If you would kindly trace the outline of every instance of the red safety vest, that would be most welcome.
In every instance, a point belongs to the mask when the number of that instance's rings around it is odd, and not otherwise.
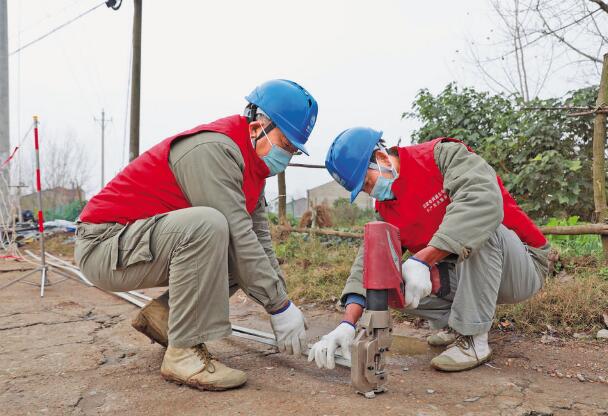
[[[376,201],[376,209],[385,221],[396,226],[400,229],[401,242],[410,252],[414,253],[426,247],[442,222],[448,205],[451,201],[443,186],[443,177],[435,161],[434,148],[437,144],[446,141],[463,143],[457,139],[445,138],[440,138],[421,144],[398,148],[400,160],[400,175],[393,183],[392,190],[397,199],[389,201]],[[504,215],[503,224],[517,234],[522,242],[533,247],[541,247],[547,244],[547,240],[540,230],[522,210],[503,185],[501,178],[497,176],[497,180],[502,194]],[[473,151],[467,146],[468,151]]]
[[[80,216],[80,221],[92,223],[115,223],[128,224],[140,219],[192,206],[179,186],[169,164],[169,156],[171,145],[175,140],[207,131],[221,133],[231,138],[239,148],[245,164],[242,189],[245,196],[246,208],[249,213],[253,212],[264,187],[266,178],[270,173],[268,167],[257,155],[250,141],[247,118],[237,115],[223,118],[209,124],[204,124],[166,139],[145,152],[133,161],[87,203]],[[201,186],[205,185],[205,178],[201,178]]]

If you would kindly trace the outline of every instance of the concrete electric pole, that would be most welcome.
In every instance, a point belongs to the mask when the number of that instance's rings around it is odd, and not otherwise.
[[[7,0],[0,0],[0,165],[8,158],[10,148],[9,111],[9,78],[8,55],[8,29]],[[10,178],[8,167],[0,171],[1,178],[0,181],[0,195],[7,197],[9,192],[8,185]]]
[[[105,164],[105,130],[106,122],[113,121],[110,119],[105,119],[105,112],[102,108],[101,116],[101,120],[94,117],[95,122],[100,122],[101,128],[101,190],[105,185],[105,176],[104,172]]]
[[[134,9],[133,30],[132,41],[133,45],[132,68],[131,106],[130,123],[129,162],[138,157],[139,153],[139,140],[140,118],[140,95],[141,73],[141,44],[142,22],[142,0],[134,0]]]

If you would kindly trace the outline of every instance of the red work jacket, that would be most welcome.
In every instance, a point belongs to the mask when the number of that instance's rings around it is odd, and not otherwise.
[[[87,203],[80,216],[81,222],[98,223],[115,223],[127,224],[142,219],[191,206],[176,180],[169,164],[169,156],[171,145],[177,139],[187,140],[191,136],[204,131],[221,133],[231,138],[237,144],[245,163],[242,189],[245,196],[247,212],[253,213],[269,172],[268,166],[257,156],[250,139],[247,119],[239,115],[229,116],[208,124],[204,124],[166,139],[145,152],[133,161]],[[202,187],[205,183],[205,178],[200,178]]]
[[[376,201],[376,209],[384,220],[400,229],[401,242],[410,252],[414,253],[426,247],[442,222],[448,205],[451,201],[443,185],[443,176],[435,161],[434,149],[437,144],[446,141],[463,143],[457,139],[445,138],[440,138],[421,144],[398,148],[400,160],[400,174],[391,187],[396,199],[388,201]],[[533,247],[542,247],[548,242],[540,230],[518,205],[503,185],[501,178],[497,176],[497,181],[502,194],[504,214],[503,225],[512,230],[517,234],[522,242]],[[473,151],[467,146],[468,151]]]

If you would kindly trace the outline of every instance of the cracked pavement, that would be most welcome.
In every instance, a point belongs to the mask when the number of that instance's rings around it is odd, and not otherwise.
[[[491,345],[494,350],[493,360],[487,365],[469,372],[450,374],[433,371],[427,362],[440,351],[427,348],[421,341],[427,333],[404,324],[398,325],[395,332],[416,340],[416,347],[388,357],[389,391],[369,401],[351,390],[349,369],[320,370],[303,358],[280,355],[267,346],[233,337],[209,343],[209,349],[226,364],[246,371],[249,378],[245,388],[224,392],[201,392],[166,382],[158,374],[164,350],[132,329],[129,322],[138,309],[121,299],[71,280],[49,287],[41,300],[35,286],[16,284],[0,292],[0,407],[2,415],[87,415],[110,414],[149,415],[179,414],[184,415],[264,415],[268,414],[345,415],[512,415],[608,415],[608,384],[601,381],[608,377],[608,343],[583,342],[548,345],[512,333],[491,335]],[[231,319],[237,324],[271,332],[265,312],[239,293],[231,299]],[[304,306],[311,329],[310,340],[330,330],[341,318],[337,312]],[[0,284],[16,277],[18,272],[0,273]],[[585,382],[579,381],[576,374],[581,374]]]

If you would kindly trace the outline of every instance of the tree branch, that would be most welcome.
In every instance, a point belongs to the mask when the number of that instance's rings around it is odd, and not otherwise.
[[[608,4],[601,0],[589,0],[592,2],[596,4],[600,7],[600,9],[607,13],[608,13]]]
[[[552,30],[545,18],[540,9],[537,9],[538,16],[541,18],[543,25],[547,30],[547,32],[543,31],[544,35],[551,35],[555,37],[572,50],[581,55],[594,62],[601,63],[599,62],[603,62],[598,58],[588,54],[582,51],[567,41],[566,41],[564,36],[559,35],[556,30]]]

